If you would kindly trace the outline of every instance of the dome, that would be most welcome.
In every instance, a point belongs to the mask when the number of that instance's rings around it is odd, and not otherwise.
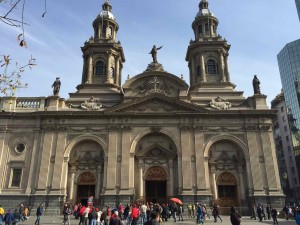
[[[103,11],[100,13],[100,17],[102,18],[106,18],[110,19],[115,20],[115,18],[113,14],[109,11]]]

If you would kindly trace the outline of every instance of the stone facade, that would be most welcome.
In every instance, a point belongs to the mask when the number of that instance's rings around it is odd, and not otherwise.
[[[93,23],[95,34],[82,48],[84,60],[82,82],[67,100],[54,96],[43,98],[1,98],[0,128],[2,132],[0,136],[0,167],[3,175],[0,181],[0,203],[9,206],[21,201],[33,206],[45,201],[47,207],[57,211],[63,201],[74,202],[86,202],[88,195],[93,195],[96,205],[114,205],[119,202],[148,201],[167,202],[170,197],[177,196],[185,202],[200,201],[209,205],[213,201],[217,201],[221,207],[235,206],[246,207],[253,202],[283,204],[284,197],[281,188],[271,122],[276,112],[267,108],[265,95],[256,94],[248,98],[243,97],[243,92],[235,91],[235,85],[231,83],[227,62],[229,47],[225,39],[217,33],[218,20],[208,9],[207,1],[202,0],[199,5],[199,11],[193,23],[195,38],[189,45],[186,58],[190,69],[190,86],[182,79],[163,70],[161,66],[150,66],[146,71],[127,80],[122,87],[120,82],[122,67],[125,57],[120,43],[116,39],[118,26],[111,11],[112,7],[107,0],[103,5],[103,10]]]

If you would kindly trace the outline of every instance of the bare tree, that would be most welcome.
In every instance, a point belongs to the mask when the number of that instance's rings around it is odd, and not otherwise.
[[[1,68],[0,75],[0,93],[1,93],[7,96],[9,95],[11,96],[15,95],[16,90],[22,88],[27,88],[28,84],[22,82],[22,75],[28,67],[30,69],[37,64],[35,64],[35,60],[32,56],[29,60],[25,65],[19,65],[18,61],[15,64],[15,68],[11,70],[11,64],[12,60],[9,55],[4,55],[3,53],[2,57],[2,61],[0,58],[0,64]],[[26,0],[0,0],[0,4],[4,4],[8,7],[8,11],[4,14],[0,16],[0,22],[2,22],[9,26],[16,27],[21,27],[23,32],[18,35],[17,39],[21,47],[27,47],[27,44],[25,40],[25,31],[24,26],[30,25],[24,21],[24,16],[25,10]],[[12,16],[12,12],[18,8],[21,7],[21,13],[20,18],[16,18]],[[45,10],[41,17],[44,17],[47,12],[47,0],[43,0],[45,1]]]

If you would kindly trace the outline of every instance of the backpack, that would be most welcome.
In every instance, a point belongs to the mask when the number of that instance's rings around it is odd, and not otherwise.
[[[233,215],[234,221],[237,223],[235,224],[240,224],[241,222],[241,221],[240,217],[238,213],[234,213]]]

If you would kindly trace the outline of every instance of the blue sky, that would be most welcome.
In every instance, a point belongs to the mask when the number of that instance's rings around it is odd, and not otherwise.
[[[23,81],[30,83],[28,88],[17,92],[16,96],[48,96],[52,94],[51,86],[57,76],[61,77],[62,84],[60,96],[67,99],[71,93],[76,91],[76,86],[81,83],[82,67],[82,54],[80,48],[83,44],[93,33],[92,23],[101,10],[101,6],[104,0],[90,0],[86,1],[72,0],[48,0],[47,13],[43,19],[44,5],[43,1],[27,0],[25,19],[31,26],[25,27],[25,35],[28,45],[27,49],[18,47],[17,36],[20,32],[20,28],[12,28],[0,22],[0,55],[10,55],[14,60],[25,64],[32,54],[37,60],[37,66],[23,75]],[[276,55],[286,44],[300,38],[300,25],[294,0],[252,0],[248,1],[228,0],[209,0],[209,7],[219,20],[218,32],[231,44],[229,59],[229,65],[232,82],[237,85],[236,90],[243,91],[245,97],[253,95],[252,84],[253,75],[257,74],[261,82],[261,91],[268,96],[268,103],[280,92],[281,84]],[[123,83],[129,73],[131,77],[144,71],[152,59],[149,53],[154,44],[163,46],[158,55],[158,60],[167,71],[178,76],[183,74],[187,83],[189,83],[187,63],[185,57],[189,41],[194,38],[191,25],[198,11],[199,0],[110,0],[113,7],[113,12],[120,27],[117,38],[121,41],[125,53],[126,61],[123,68]],[[4,5],[0,2],[0,13],[2,16],[6,9]],[[13,16],[20,17],[20,8],[13,12]]]

